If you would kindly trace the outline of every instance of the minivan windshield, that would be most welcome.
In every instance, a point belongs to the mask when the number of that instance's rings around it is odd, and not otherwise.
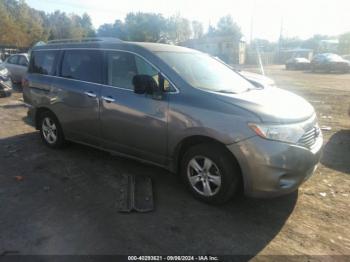
[[[193,87],[209,91],[227,93],[241,93],[249,90],[250,89],[255,89],[253,85],[226,65],[212,58],[208,55],[202,53],[192,52],[163,52],[157,52],[157,55],[181,76],[185,80]]]

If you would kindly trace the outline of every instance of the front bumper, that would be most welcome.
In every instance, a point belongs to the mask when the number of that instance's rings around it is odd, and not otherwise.
[[[268,140],[256,136],[246,140],[228,146],[228,148],[238,160],[241,168],[244,184],[244,191],[247,196],[258,197],[272,197],[286,194],[294,191],[314,173],[321,156],[321,150],[323,143],[322,135],[317,138],[315,143],[311,149],[296,145],[289,144],[281,142]]]
[[[348,72],[350,71],[350,67],[349,64],[343,63],[331,63],[329,67],[330,67],[332,71]]]

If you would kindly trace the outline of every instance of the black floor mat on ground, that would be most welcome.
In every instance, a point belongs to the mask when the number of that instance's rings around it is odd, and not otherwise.
[[[142,212],[151,212],[154,208],[152,181],[149,177],[139,175],[123,174],[119,193],[120,193],[118,201],[118,208],[119,212],[129,212],[133,211]]]

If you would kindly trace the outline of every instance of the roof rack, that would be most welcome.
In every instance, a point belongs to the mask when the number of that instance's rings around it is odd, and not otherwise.
[[[96,42],[123,42],[123,41],[117,38],[109,37],[88,37],[90,38],[72,39],[63,39],[51,40],[46,43],[49,44],[53,44],[70,43],[77,43]]]

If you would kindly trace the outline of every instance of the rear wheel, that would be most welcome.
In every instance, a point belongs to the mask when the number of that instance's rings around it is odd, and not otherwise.
[[[48,111],[44,111],[40,116],[39,128],[42,141],[48,146],[52,148],[62,148],[65,142],[64,135],[58,120],[57,119],[54,114]]]
[[[192,147],[187,151],[183,157],[181,164],[181,175],[188,188],[196,198],[211,204],[221,204],[227,202],[237,191],[239,185],[241,175],[239,166],[229,154],[229,153],[216,144],[201,144]]]

